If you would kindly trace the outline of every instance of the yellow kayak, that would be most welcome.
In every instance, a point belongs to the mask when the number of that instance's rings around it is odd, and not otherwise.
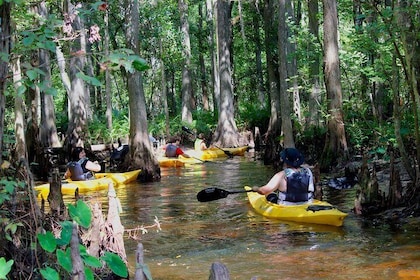
[[[256,192],[252,192],[250,187],[246,186],[245,189],[247,192],[248,199],[252,207],[257,213],[270,218],[274,218],[286,221],[302,222],[305,223],[322,224],[336,226],[342,226],[345,218],[348,214],[342,212],[327,202],[316,200],[309,204],[289,205],[281,205],[272,203],[267,201],[264,195],[261,195]]]
[[[185,162],[177,158],[161,157],[157,159],[158,160],[160,167],[181,167],[185,166]]]
[[[158,158],[159,163],[160,167],[182,167],[186,165],[187,164],[192,164],[203,163],[203,161],[192,157],[188,158],[181,155],[179,157],[175,158],[166,157],[162,157]]]
[[[245,152],[247,151],[249,147],[247,146],[240,146],[242,147],[230,148],[223,148],[224,151],[228,154],[235,156],[244,156]]]
[[[72,181],[71,179],[67,179],[62,182],[62,187],[61,189],[63,194],[74,194],[77,188],[81,192],[96,190],[107,188],[110,183],[113,183],[114,185],[130,183],[136,180],[141,171],[139,168],[138,170],[130,171],[122,173],[95,173],[95,179],[91,180],[79,181]],[[50,186],[49,182],[41,185],[35,186],[35,190],[41,194],[45,197],[48,196]]]
[[[192,150],[187,151],[186,153],[193,157],[204,161],[207,160],[217,159],[221,159],[225,158],[229,156],[244,156],[245,152],[248,150],[248,146],[240,146],[242,147],[230,148],[223,148],[211,147],[203,151]]]

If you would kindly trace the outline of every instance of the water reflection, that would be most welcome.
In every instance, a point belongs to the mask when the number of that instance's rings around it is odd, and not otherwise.
[[[223,263],[229,268],[231,279],[313,279],[413,279],[414,275],[419,276],[420,254],[419,223],[414,223],[397,232],[386,226],[378,226],[366,225],[362,220],[351,213],[355,190],[349,189],[339,191],[332,189],[324,189],[325,198],[330,202],[349,214],[342,227],[291,223],[265,218],[253,212],[247,202],[245,194],[233,194],[224,199],[210,202],[201,203],[196,200],[197,192],[207,187],[214,186],[229,190],[242,189],[244,185],[261,185],[271,177],[274,171],[271,167],[245,158],[236,157],[222,162],[191,165],[180,168],[172,168],[162,169],[162,181],[146,184],[135,183],[117,188],[117,194],[120,198],[123,210],[120,217],[126,229],[152,224],[156,216],[161,223],[162,231],[158,232],[153,229],[141,237],[145,252],[145,260],[151,270],[153,279],[208,279],[211,264],[217,260]],[[130,272],[134,272],[136,241],[125,239],[130,265]],[[105,205],[106,191],[94,193],[95,198],[103,196]]]

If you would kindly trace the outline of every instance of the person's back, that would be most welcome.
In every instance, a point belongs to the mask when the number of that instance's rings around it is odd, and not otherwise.
[[[197,151],[202,151],[207,149],[207,146],[205,142],[204,135],[203,133],[200,133],[194,143],[194,149]]]
[[[78,161],[72,161],[67,164],[67,167],[70,172],[70,179],[74,181],[80,181],[92,179],[93,175],[89,170],[85,170],[84,166],[86,163],[88,159],[87,158],[83,158]]]
[[[314,188],[312,172],[308,168],[300,167],[299,169],[285,168],[284,171],[286,178],[287,184],[287,188],[286,192],[279,192],[279,198],[278,203],[284,204],[285,203],[305,203],[311,200],[313,195]]]
[[[75,181],[77,181],[93,179],[94,177],[92,172],[98,172],[101,170],[101,166],[96,162],[91,162],[86,156],[85,151],[83,147],[75,147],[72,152],[71,157],[71,161],[67,165],[67,169],[64,175],[64,178],[70,178]]]

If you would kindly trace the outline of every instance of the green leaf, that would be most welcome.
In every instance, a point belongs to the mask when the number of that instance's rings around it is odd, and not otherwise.
[[[81,72],[78,72],[76,75],[77,77],[94,86],[102,86],[102,84],[98,79],[94,77],[88,76]]]
[[[99,259],[93,256],[88,255],[84,257],[83,260],[85,264],[86,265],[94,268],[98,268],[102,267],[102,264]]]
[[[104,256],[101,259],[106,262],[109,267],[112,271],[114,273],[119,276],[124,278],[128,276],[128,271],[126,265],[119,255],[109,252],[105,252]]]
[[[72,265],[71,254],[71,250],[69,246],[66,250],[66,251],[61,250],[57,250],[56,254],[58,263],[68,272],[71,273],[72,271]]]
[[[102,265],[101,261],[97,258],[88,254],[85,246],[81,245],[80,246],[80,254],[86,266],[87,265],[95,268],[99,268],[103,266]]]
[[[83,227],[87,228],[90,226],[91,220],[91,211],[90,209],[84,201],[80,200],[76,201],[76,206],[75,206],[71,204],[68,205],[68,209],[71,217],[74,221]]]
[[[23,45],[27,47],[28,46],[32,45],[34,41],[36,36],[35,35],[33,32],[26,32],[25,35],[26,35],[23,39],[22,41]]]
[[[17,89],[17,95],[19,96],[23,96],[26,91],[27,87],[23,84],[21,84]]]
[[[89,267],[85,267],[85,271],[84,269],[85,275],[85,279],[88,280],[94,280],[94,275],[92,271]]]
[[[10,194],[14,193],[14,191],[16,187],[17,186],[15,181],[11,181],[7,179],[1,179],[0,181],[0,185],[3,185],[6,191]]]
[[[72,236],[73,224],[71,221],[65,221],[61,223],[62,229],[59,240],[58,238],[57,240],[57,244],[60,246],[66,245],[70,244],[71,236]]]
[[[150,68],[148,64],[147,65],[147,61],[139,57],[135,57],[135,59],[133,61],[133,66],[136,70],[140,71],[144,71]]]
[[[0,260],[0,279],[7,279],[7,275],[11,270],[11,268],[14,262],[14,260],[12,259],[6,262],[6,259],[3,257],[1,257]]]
[[[4,231],[8,231],[9,230],[12,235],[15,234],[18,226],[23,226],[23,224],[19,222],[20,223],[11,223],[7,224],[7,225],[4,230]]]
[[[59,280],[60,278],[58,272],[52,268],[48,267],[44,269],[39,270],[41,271],[40,272],[43,277],[44,278],[48,280]]]
[[[47,41],[43,43],[45,49],[51,51],[51,52],[55,52],[56,50],[56,44],[54,42],[50,41]]]
[[[54,235],[50,232],[49,231],[44,234],[41,234],[41,233],[37,235],[38,240],[42,248],[46,251],[52,253],[56,249],[56,245],[57,245]]]
[[[45,74],[42,70],[35,68],[29,70],[28,71],[27,69],[26,74],[31,81],[35,81],[38,77],[38,75],[45,75]]]

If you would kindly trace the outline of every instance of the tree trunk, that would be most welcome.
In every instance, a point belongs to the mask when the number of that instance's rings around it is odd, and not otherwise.
[[[170,120],[168,104],[167,85],[166,73],[165,64],[163,59],[161,59],[161,83],[162,93],[161,100],[163,103],[165,118],[165,123],[166,137],[169,138],[170,136]],[[162,41],[160,40],[159,39],[161,57],[163,57],[163,52]]]
[[[288,80],[291,80],[292,98],[293,112],[299,124],[302,124],[301,103],[300,98],[300,94],[298,80],[298,66],[296,51],[297,47],[295,41],[288,38],[299,37],[295,34],[299,23],[294,15],[294,8],[293,1],[287,0],[285,4],[286,6],[286,16],[287,20],[286,24],[286,34],[287,42],[286,58],[287,60],[287,72]]]
[[[287,42],[288,40],[286,30],[287,30],[286,17],[286,0],[279,0],[279,5],[278,10],[279,14],[278,33],[279,66],[280,94],[281,117],[282,119],[282,139],[283,147],[294,147],[295,145],[294,141],[292,123],[290,115],[291,111],[291,102],[288,90],[288,86],[287,79],[288,81],[287,66]]]
[[[217,33],[217,24],[214,29],[214,18],[216,18],[217,22],[217,7],[215,4],[215,0],[206,0],[206,8],[207,12],[206,17],[209,28],[208,43],[210,47],[209,51],[211,59],[211,71],[213,91],[212,90],[213,96],[213,109],[215,116],[218,115],[220,104],[220,78],[218,74],[219,73],[218,66],[218,60],[219,62],[218,54],[214,47],[217,43],[217,39],[215,43],[215,34],[214,30],[215,28]],[[217,45],[216,50],[218,49]]]
[[[278,41],[278,34],[276,30],[278,26],[278,21],[274,14],[275,9],[273,1],[269,0],[264,0],[264,24],[265,42],[264,40],[265,47],[268,81],[268,85],[270,105],[270,118],[265,139],[266,144],[264,155],[264,163],[269,164],[275,162],[278,157],[278,152],[280,143],[276,139],[281,133],[280,101],[279,86],[279,76],[278,55],[275,50],[277,49],[276,44]]]
[[[200,80],[202,95],[202,107],[204,111],[209,111],[210,109],[209,100],[209,96],[207,84],[207,79],[205,62],[204,57],[205,50],[204,46],[205,45],[200,43],[199,46],[199,54],[200,76]],[[199,39],[198,37],[199,42],[206,42],[206,38],[205,31],[203,28],[203,13],[202,11],[203,7],[201,2],[200,1],[198,5],[199,13]]]
[[[76,16],[71,24],[74,32],[80,32],[80,35],[72,42],[71,49],[72,57],[71,55],[69,66],[70,92],[68,97],[69,105],[69,121],[65,143],[65,147],[70,155],[71,148],[78,146],[84,146],[84,142],[86,141],[88,130],[88,116],[87,112],[88,100],[86,100],[87,94],[87,88],[83,79],[78,74],[83,73],[83,69],[85,69],[86,61],[86,41],[84,24],[81,18],[77,14],[76,7],[69,0],[65,12]]]
[[[338,51],[338,26],[337,5],[336,0],[323,0],[324,8],[324,73],[328,104],[328,115],[329,113],[327,134],[324,148],[320,163],[321,170],[326,170],[335,165],[348,158],[348,151],[345,133],[342,105],[342,97],[341,84],[340,69]]]
[[[315,41],[314,43],[312,40],[309,45],[310,63],[311,90],[308,102],[309,110],[309,125],[317,127],[320,125],[320,116],[321,92],[320,71],[319,67],[320,63],[320,58],[318,54],[315,42],[318,42],[319,40],[319,26],[318,17],[319,11],[318,4],[318,0],[308,0],[308,10],[309,30]]]
[[[112,129],[113,120],[112,115],[112,105],[111,76],[110,69],[107,68],[105,71],[105,89],[106,109],[106,113],[105,111],[107,127],[108,129]],[[104,31],[104,48],[105,56],[108,57],[109,55],[109,11],[110,10],[106,9],[104,19],[105,26]]]
[[[182,72],[182,112],[181,117],[182,121],[188,123],[192,124],[192,110],[194,102],[192,86],[191,67],[191,49],[189,29],[188,16],[188,6],[185,0],[178,0],[179,7],[181,26],[181,30],[183,37],[183,46],[184,64]]]
[[[257,90],[257,94],[258,104],[260,108],[265,108],[266,102],[266,95],[264,85],[262,62],[262,45],[260,33],[260,12],[259,12],[255,2],[251,3],[253,12],[253,17],[252,19],[253,23],[254,41],[256,45],[255,50],[255,69],[256,83],[255,87]]]
[[[415,146],[416,154],[413,166],[415,166],[417,177],[414,182],[420,181],[420,173],[418,165],[420,161],[420,95],[420,80],[419,76],[420,68],[420,40],[418,37],[418,22],[411,16],[410,9],[415,9],[415,6],[411,7],[410,1],[398,0],[395,9],[395,11],[398,27],[400,30],[403,51],[396,49],[396,53],[399,54],[399,58],[404,70],[404,77],[407,85],[408,85],[411,102],[413,120],[413,127],[415,138]],[[419,187],[415,182],[414,186]],[[412,175],[412,170],[408,170]],[[416,9],[416,13],[418,13],[418,9]],[[400,54],[404,52],[404,56]]]
[[[56,119],[54,103],[53,99],[53,95],[49,92],[42,90],[40,95],[41,101],[41,113],[40,136],[41,147],[62,147],[58,136],[56,124]],[[39,49],[39,67],[44,73],[43,79],[47,90],[51,88],[51,71],[50,56],[48,51],[44,49]],[[48,10],[46,6],[46,2],[44,0],[38,4],[38,12],[41,17],[45,19],[48,17]],[[38,119],[33,116],[33,120]]]
[[[141,72],[136,71],[132,73],[127,73],[127,78],[129,97],[130,132],[129,139],[129,155],[125,159],[124,165],[126,170],[143,169],[139,176],[141,181],[155,181],[160,179],[160,170],[158,162],[153,153],[153,148],[149,139],[145,96],[144,96],[142,76]],[[127,13],[126,17],[127,23],[126,34],[127,44],[128,48],[133,50],[135,55],[139,55],[140,50],[139,31],[139,9],[137,0],[125,0],[124,6]]]
[[[224,147],[237,147],[239,144],[239,136],[234,117],[234,106],[232,77],[231,60],[231,5],[229,0],[217,0],[217,31],[219,62],[220,92],[220,103],[218,123],[213,142],[218,145]]]
[[[7,55],[11,54],[10,53],[10,46],[11,42],[10,37],[10,18],[11,2],[4,1],[0,6],[0,26],[1,30],[0,35],[0,53]],[[5,98],[6,82],[8,78],[8,64],[7,60],[0,59],[0,152],[4,151],[3,150],[4,122],[5,114]],[[0,157],[0,166],[3,161],[2,157]]]
[[[15,146],[14,161],[18,162],[22,159],[27,159],[27,154],[25,136],[26,125],[26,121],[24,117],[25,114],[24,109],[24,102],[22,96],[19,92],[19,90],[22,85],[22,78],[20,66],[20,60],[21,59],[17,58],[11,62],[11,65],[13,73],[13,82],[15,89],[17,93],[15,97],[14,109],[15,117],[15,133],[16,141]]]

